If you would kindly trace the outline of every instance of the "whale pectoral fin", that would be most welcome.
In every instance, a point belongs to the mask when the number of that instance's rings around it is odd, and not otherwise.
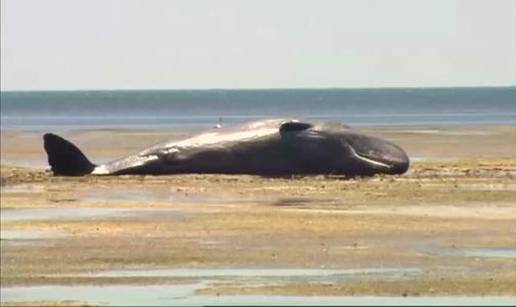
[[[313,126],[312,124],[303,122],[295,121],[289,121],[291,122],[286,122],[281,125],[279,129],[281,135],[291,132],[299,132],[312,128]]]

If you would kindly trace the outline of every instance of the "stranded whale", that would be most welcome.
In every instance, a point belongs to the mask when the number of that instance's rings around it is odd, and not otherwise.
[[[409,160],[405,152],[398,146],[385,140],[365,135],[343,124],[326,122],[310,122],[287,119],[270,119],[246,124],[233,128],[213,129],[184,140],[167,142],[153,146],[138,153],[101,165],[92,164],[75,145],[56,135],[48,133],[44,135],[44,145],[52,171],[55,175],[76,176],[89,174],[96,175],[148,174],[214,173],[237,174],[252,174],[270,176],[300,174],[335,174],[351,176],[367,176],[381,173],[386,174],[402,174],[408,170]]]

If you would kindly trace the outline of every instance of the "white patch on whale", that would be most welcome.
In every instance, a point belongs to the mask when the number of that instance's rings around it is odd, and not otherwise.
[[[210,132],[199,135],[186,140],[173,143],[170,147],[197,147],[216,144],[220,142],[227,142],[231,141],[236,142],[240,142],[245,140],[254,139],[262,137],[273,134],[278,132],[278,128],[261,128],[263,129],[241,131],[237,131],[232,133],[228,133]]]
[[[158,159],[157,155],[149,155],[145,156],[136,156],[129,161],[125,159],[114,161],[110,163],[96,166],[91,174],[94,175],[107,175],[112,173],[113,168],[117,168],[117,166],[121,165],[125,168],[132,167],[136,167],[142,165],[147,162]]]
[[[109,174],[109,172],[108,168],[104,165],[100,165],[96,167],[95,167],[92,173],[90,174],[97,175],[104,175]]]

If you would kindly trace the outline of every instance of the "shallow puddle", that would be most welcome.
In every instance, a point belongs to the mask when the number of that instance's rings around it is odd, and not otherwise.
[[[310,278],[311,281],[318,280],[323,280],[328,281],[340,279],[347,279],[358,278],[368,276],[377,276],[397,278],[410,277],[417,276],[423,274],[422,270],[415,268],[368,268],[346,269],[253,269],[226,269],[164,269],[142,270],[121,270],[105,271],[92,274],[96,277],[187,277],[213,281],[213,280],[234,279],[273,279],[277,280],[290,279],[299,279]]]
[[[79,199],[86,200],[93,200],[110,201],[115,200],[138,201],[167,201],[190,202],[213,202],[220,201],[220,199],[213,197],[205,196],[196,194],[180,193],[173,193],[169,194],[156,192],[146,192],[112,191],[99,191],[95,193],[90,193],[83,196]]]
[[[512,247],[478,247],[474,248],[464,247],[436,247],[427,252],[432,255],[439,254],[450,256],[474,257],[481,258],[505,258],[516,259],[516,248]]]
[[[61,231],[45,230],[6,230],[2,229],[0,233],[0,238],[2,242],[6,241],[17,240],[15,241],[22,240],[31,240],[45,239],[63,237],[67,235],[66,233]]]
[[[459,306],[482,305],[515,305],[516,297],[496,297],[492,296],[474,297],[424,297],[360,296],[355,297],[337,296],[283,296],[247,295],[225,296],[196,295],[196,291],[206,287],[201,283],[196,284],[176,285],[144,286],[118,285],[114,286],[46,286],[1,288],[1,302],[60,301],[69,300],[93,304],[123,306],[161,306],[174,305],[178,306],[199,305],[290,305],[294,306],[305,305],[324,305],[328,306],[335,305],[450,305]]]
[[[163,191],[136,191],[112,190],[108,191],[100,190],[99,191],[91,192],[78,198],[81,200],[108,201],[163,201],[193,203],[216,204],[230,204],[259,203],[266,202],[263,200],[256,199],[232,198],[191,193],[179,193],[175,192],[167,193]]]
[[[169,209],[166,210],[153,208],[120,208],[98,207],[54,207],[50,208],[18,209],[3,209],[1,212],[1,221],[5,222],[33,220],[54,220],[56,219],[63,220],[105,217],[125,217],[140,213],[143,211],[149,212],[162,211],[168,211],[172,212],[175,210]]]
[[[482,257],[505,258],[511,258],[516,259],[516,248],[500,247],[502,248],[463,248],[462,251],[465,256],[474,257]]]
[[[82,302],[96,305],[135,306],[161,306],[174,304],[179,305],[187,298],[193,296],[196,290],[200,289],[204,286],[200,284],[173,285],[151,286],[136,286],[124,285],[102,286],[44,286],[1,288],[1,294],[2,302],[29,301],[60,301],[69,300]]]

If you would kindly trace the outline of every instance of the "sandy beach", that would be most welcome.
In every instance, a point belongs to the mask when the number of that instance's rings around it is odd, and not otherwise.
[[[1,268],[2,304],[124,304],[115,297],[121,293],[132,292],[144,301],[156,304],[235,303],[274,297],[271,303],[292,302],[296,298],[327,300],[351,297],[388,300],[393,298],[438,299],[469,296],[516,303],[516,207],[516,126],[401,127],[363,128],[364,132],[394,141],[406,150],[413,161],[409,172],[400,176],[378,176],[367,178],[344,178],[336,176],[297,176],[290,178],[272,178],[252,176],[207,175],[84,177],[53,177],[48,170],[40,132],[1,131]],[[164,139],[179,138],[188,134],[146,130],[75,130],[62,134],[81,148],[92,161],[101,162],[129,154]]]

